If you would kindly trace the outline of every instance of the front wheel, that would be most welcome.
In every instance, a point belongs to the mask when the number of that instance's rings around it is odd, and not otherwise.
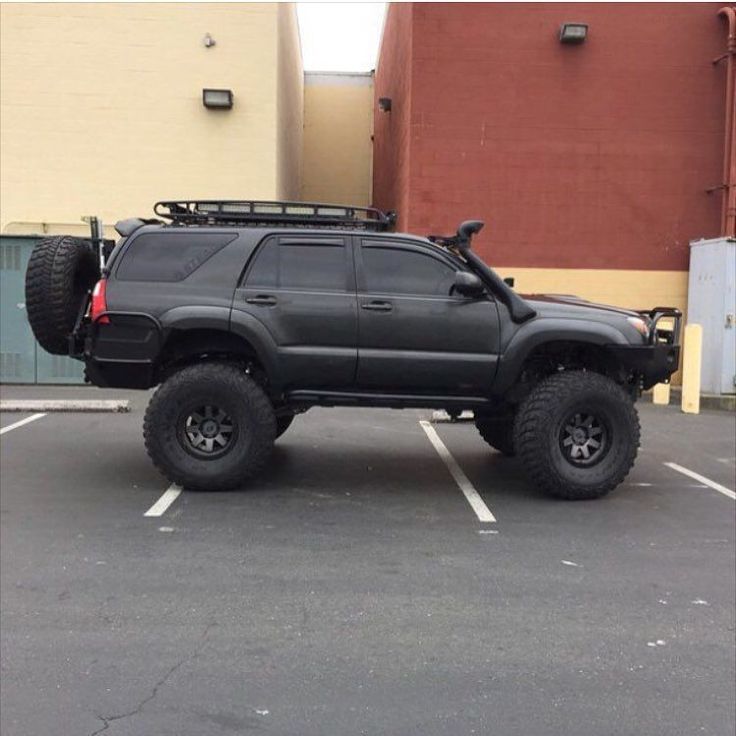
[[[271,402],[258,384],[239,367],[224,363],[205,363],[187,367],[170,376],[156,391],[147,408],[144,423],[144,438],[147,451],[157,468],[172,482],[192,490],[230,490],[263,469],[271,452],[276,434],[276,420]]]
[[[622,482],[633,465],[639,447],[640,427],[636,409],[629,395],[616,382],[599,374],[585,371],[568,371],[553,375],[536,386],[519,407],[514,426],[514,446],[526,472],[535,484],[553,496],[570,500],[594,499],[603,496]]]

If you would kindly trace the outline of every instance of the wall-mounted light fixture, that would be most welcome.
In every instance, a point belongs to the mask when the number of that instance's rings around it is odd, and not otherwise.
[[[233,106],[233,94],[232,90],[226,89],[203,89],[202,92],[203,105],[209,109],[231,109]]]
[[[378,105],[379,109],[383,112],[390,112],[392,108],[392,99],[387,97],[382,97],[378,99]]]
[[[583,23],[562,23],[560,30],[559,39],[561,43],[568,44],[579,44],[584,42],[587,36],[588,25]]]

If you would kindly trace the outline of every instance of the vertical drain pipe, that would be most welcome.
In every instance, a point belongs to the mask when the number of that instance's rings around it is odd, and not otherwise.
[[[725,55],[714,61],[715,64],[725,58],[727,62],[725,138],[724,150],[723,189],[723,199],[721,225],[721,234],[725,237],[736,237],[736,90],[736,19],[736,10],[732,7],[722,7],[717,14],[727,17],[728,27],[727,51]]]

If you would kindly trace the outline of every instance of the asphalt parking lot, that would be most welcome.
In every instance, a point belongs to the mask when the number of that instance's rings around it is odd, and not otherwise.
[[[146,394],[89,390],[89,394],[132,398],[130,414],[48,414],[3,433],[1,458],[2,730],[3,735],[199,736],[257,732],[287,736],[485,734],[522,736],[730,734],[734,732],[735,579],[734,499],[718,487],[734,490],[736,431],[734,415],[721,411],[686,417],[674,409],[641,404],[644,446],[626,483],[604,500],[572,504],[546,498],[526,482],[517,463],[489,450],[469,423],[429,425],[449,454],[443,458],[421,421],[431,420],[431,412],[376,410],[312,410],[297,419],[277,444],[270,470],[248,487],[232,493],[173,492],[150,464],[141,441],[141,420]],[[704,477],[710,486],[667,465],[668,461]],[[4,429],[29,415],[1,414]],[[485,507],[496,521],[480,521]]]

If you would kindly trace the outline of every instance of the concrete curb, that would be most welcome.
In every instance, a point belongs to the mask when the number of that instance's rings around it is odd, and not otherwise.
[[[64,400],[0,400],[0,411],[5,412],[108,412],[113,413],[130,411],[129,400],[80,400],[76,399]]]

